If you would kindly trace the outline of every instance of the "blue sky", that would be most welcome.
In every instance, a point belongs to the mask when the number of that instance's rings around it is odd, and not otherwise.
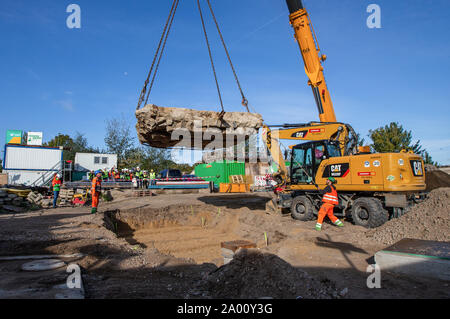
[[[108,0],[35,1],[2,0],[0,8],[1,71],[0,100],[1,109],[0,134],[4,136],[7,129],[44,132],[44,141],[60,132],[67,134],[83,133],[92,145],[104,147],[105,119],[124,116],[135,125],[134,110],[171,4],[171,0]],[[419,139],[436,161],[450,165],[450,130],[448,109],[450,98],[450,60],[449,21],[450,2],[446,0],[303,0],[311,17],[322,51],[329,57],[325,64],[325,74],[339,121],[349,123],[367,139],[368,131],[396,120],[413,133],[415,140]],[[303,69],[303,63],[288,20],[288,11],[284,0],[212,0],[241,82],[252,107],[263,116],[267,124],[296,123],[318,120],[317,109]],[[182,0],[174,24],[150,101],[156,105],[187,107],[199,109],[218,110],[219,106],[195,0]],[[227,111],[242,111],[240,96],[209,16],[207,22]],[[367,7],[372,2],[381,6],[382,29],[370,29],[366,27]],[[76,2],[81,8],[81,29],[66,28],[66,6]]]

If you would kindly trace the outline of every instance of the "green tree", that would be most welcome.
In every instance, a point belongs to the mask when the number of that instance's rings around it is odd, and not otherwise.
[[[78,132],[77,131],[75,138],[73,138],[73,140],[72,149],[74,153],[102,153],[102,151],[98,148],[92,147],[94,146],[89,146],[87,139],[83,136],[85,135]]]
[[[388,125],[378,128],[374,130],[369,130],[369,136],[372,140],[373,144],[371,146],[373,150],[380,153],[387,152],[398,152],[402,150],[411,150],[417,154],[421,154],[423,150],[420,144],[420,141],[412,142],[412,135],[411,131],[405,130],[399,123],[393,122]]]
[[[362,135],[358,133],[357,132],[355,137],[357,142],[357,146],[365,146],[365,139],[360,136]]]
[[[393,122],[388,125],[379,128],[375,130],[369,130],[369,136],[373,142],[371,146],[374,151],[382,153],[383,152],[398,152],[402,150],[410,150],[417,154],[422,156],[425,164],[439,165],[435,162],[434,162],[428,151],[421,146],[419,140],[413,143],[412,138],[412,132],[405,130],[399,123]]]
[[[43,146],[50,147],[62,147],[64,148],[63,155],[63,160],[74,160],[74,153],[72,152],[73,140],[70,136],[66,134],[58,133],[59,134],[49,141],[45,143],[43,143]]]
[[[69,135],[60,133],[49,141],[43,144],[44,146],[51,147],[64,147],[63,158],[65,160],[75,160],[75,153],[100,153],[99,149],[89,146],[86,138],[81,133],[77,132],[75,138],[70,137]]]
[[[430,164],[435,166],[439,166],[439,163],[433,161],[433,160],[429,153],[425,150],[419,155],[421,155],[423,159],[425,164]]]
[[[145,170],[149,171],[152,169],[157,173],[165,169],[178,169],[182,172],[188,174],[193,171],[194,167],[188,164],[181,163],[176,163],[172,160],[171,156],[170,151],[166,149],[162,149],[154,148],[146,146],[139,146],[131,149],[126,152],[124,159],[122,163],[124,168],[133,168],[140,167],[141,170]]]
[[[130,124],[126,121],[123,115],[121,119],[111,119],[106,121],[106,135],[104,140],[109,153],[117,154],[118,158],[118,164],[119,168],[127,167],[126,162],[126,157],[131,155],[136,156],[134,148],[135,146],[134,138],[131,133],[131,129]]]

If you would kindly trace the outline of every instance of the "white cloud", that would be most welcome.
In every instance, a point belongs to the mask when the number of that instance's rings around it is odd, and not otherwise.
[[[55,101],[56,104],[65,110],[72,112],[74,111],[74,106],[72,101],[70,100],[58,100],[60,101]]]

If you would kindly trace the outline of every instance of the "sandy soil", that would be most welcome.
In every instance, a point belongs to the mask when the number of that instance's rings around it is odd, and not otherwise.
[[[19,214],[0,214],[0,249],[2,256],[82,253],[86,256],[75,261],[81,266],[87,298],[256,298],[260,297],[293,298],[300,296],[307,298],[450,298],[449,282],[420,278],[413,278],[382,272],[382,289],[367,289],[367,266],[372,263],[374,253],[387,245],[367,236],[367,230],[347,222],[342,230],[326,223],[321,234],[314,230],[314,222],[295,221],[288,216],[270,215],[264,211],[269,197],[262,195],[200,194],[161,195],[152,197],[132,198],[126,193],[114,194],[115,201],[100,204],[100,213],[90,216],[88,208],[62,208]],[[258,245],[254,253],[244,253],[224,267],[219,243],[237,239],[251,240]],[[0,261],[0,269],[7,269],[11,278],[16,278],[18,288],[24,279],[18,265]],[[14,289],[14,283],[9,280],[7,289]],[[268,247],[265,242],[264,233],[268,236]],[[5,289],[1,280],[0,289]]]

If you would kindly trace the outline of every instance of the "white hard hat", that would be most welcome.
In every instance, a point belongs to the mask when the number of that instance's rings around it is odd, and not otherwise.
[[[56,173],[56,177],[59,178],[62,176],[58,173],[57,175]]]

